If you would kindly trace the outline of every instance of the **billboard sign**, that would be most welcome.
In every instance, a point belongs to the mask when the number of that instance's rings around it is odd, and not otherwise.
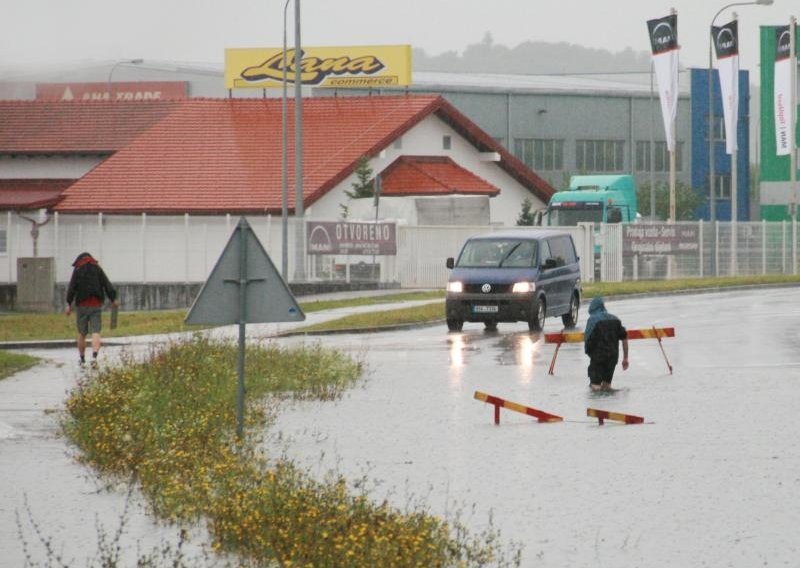
[[[314,47],[303,47],[301,54],[301,83],[306,86],[339,88],[376,88],[411,85],[411,45],[389,45],[385,46]],[[295,84],[295,49],[287,49],[285,56],[282,48],[233,48],[225,50],[225,88],[274,88],[283,86],[284,59],[286,63],[286,80],[288,84]]]
[[[187,99],[187,83],[182,81],[168,82],[137,82],[101,82],[79,83],[36,83],[36,100],[45,101],[98,101],[106,100],[123,101],[168,100]]]
[[[349,254],[354,255],[397,255],[396,223],[382,222],[339,222],[307,221],[307,250],[309,255]]]

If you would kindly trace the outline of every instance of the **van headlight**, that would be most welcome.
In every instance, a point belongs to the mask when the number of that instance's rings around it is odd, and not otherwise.
[[[512,293],[530,293],[535,291],[535,283],[531,282],[515,282],[512,288]]]
[[[463,293],[463,286],[462,282],[458,281],[447,282],[447,286],[446,288],[447,292],[456,293]]]

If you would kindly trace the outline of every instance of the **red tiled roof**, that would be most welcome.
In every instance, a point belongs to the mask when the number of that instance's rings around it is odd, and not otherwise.
[[[148,213],[159,214],[196,213],[206,214],[279,212],[281,208],[281,99],[190,99],[178,102],[169,115],[137,137],[131,144],[98,166],[69,188],[56,209],[62,212]],[[499,164],[534,193],[546,200],[553,190],[440,96],[408,96],[336,97],[307,98],[303,104],[303,181],[304,205],[309,206],[353,172],[361,155],[373,156],[425,118],[434,114],[458,130],[482,151],[498,151],[503,158]],[[294,101],[288,101],[288,151],[290,208],[294,209]]]
[[[57,203],[65,189],[76,181],[72,179],[0,179],[0,210],[28,210],[49,207]]]
[[[500,190],[485,180],[458,165],[448,156],[401,156],[382,172],[382,196],[436,195],[463,194],[495,196]]]
[[[126,102],[86,101],[54,102],[11,100],[0,101],[0,153],[8,154],[111,153],[123,147],[149,127],[167,115],[176,105],[176,101],[148,101]]]

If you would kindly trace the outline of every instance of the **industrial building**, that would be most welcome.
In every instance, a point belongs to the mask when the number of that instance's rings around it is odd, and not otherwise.
[[[664,191],[669,181],[669,161],[655,79],[648,73],[608,75],[514,75],[423,72],[413,72],[413,85],[398,90],[419,94],[439,94],[556,189],[566,186],[570,175],[582,173],[632,173],[639,183]],[[680,95],[676,128],[676,180],[698,192],[705,200],[695,213],[696,219],[711,219],[709,181],[710,158],[708,78],[714,86],[714,120],[715,220],[731,220],[731,163],[726,152],[718,74],[704,69],[684,69],[679,74]],[[133,86],[138,82],[163,82],[184,87],[186,97],[281,97],[281,89],[242,89],[230,92],[224,88],[222,67],[131,60],[25,77],[0,83],[0,98],[35,98],[45,92],[40,83],[57,83],[63,86],[95,83],[101,92],[104,83]],[[758,217],[757,203],[751,208],[749,133],[749,71],[740,71],[740,102],[738,142],[738,221]],[[397,94],[398,89],[365,90],[305,89],[307,96],[337,96]],[[639,203],[640,212],[646,219],[651,214],[651,203]]]

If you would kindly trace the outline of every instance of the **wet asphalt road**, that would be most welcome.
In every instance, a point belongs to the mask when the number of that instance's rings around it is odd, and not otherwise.
[[[405,332],[323,337],[319,341],[363,356],[371,371],[364,389],[353,389],[337,404],[302,403],[286,409],[278,418],[270,451],[285,451],[320,476],[332,469],[351,479],[370,478],[376,499],[386,497],[401,506],[420,498],[438,514],[467,510],[471,529],[486,528],[490,511],[502,538],[524,543],[524,566],[722,566],[791,565],[800,557],[796,529],[800,522],[800,444],[793,432],[800,401],[800,288],[776,288],[607,301],[607,306],[628,328],[675,327],[677,337],[663,340],[664,351],[675,372],[671,374],[656,340],[630,341],[630,370],[617,369],[613,385],[623,390],[610,397],[588,393],[587,360],[580,344],[562,345],[553,376],[547,373],[554,349],[523,324],[501,324],[497,333],[486,333],[480,324],[466,324],[462,333],[447,333],[444,324]],[[478,390],[564,417],[564,423],[540,424],[526,416],[502,409],[500,426],[493,425],[493,407],[472,398]],[[643,416],[649,424],[633,426],[609,422],[602,426],[585,414],[588,407]],[[560,320],[548,320],[544,331],[560,331]],[[586,322],[583,306],[578,327]]]
[[[586,357],[578,343],[561,347],[553,376],[547,373],[554,349],[523,324],[501,324],[496,333],[486,333],[480,324],[466,324],[462,333],[448,333],[443,324],[403,331],[278,339],[283,343],[321,343],[346,350],[367,363],[366,381],[336,402],[287,404],[265,443],[270,452],[283,451],[321,477],[332,468],[352,480],[365,477],[376,499],[386,497],[399,506],[422,501],[437,515],[462,510],[472,531],[486,528],[490,510],[503,539],[524,544],[523,566],[791,566],[800,555],[795,531],[800,522],[800,446],[793,432],[800,400],[800,288],[773,288],[607,301],[607,307],[629,328],[675,326],[677,336],[662,343],[674,371],[671,375],[655,340],[631,341],[630,370],[617,369],[614,384],[623,390],[612,397],[598,397],[587,392]],[[48,360],[42,366],[0,382],[0,523],[0,566],[18,566],[23,560],[15,515],[28,507],[68,558],[82,558],[96,540],[95,518],[112,528],[124,505],[124,494],[105,491],[87,470],[73,461],[70,450],[58,434],[56,410],[75,381],[72,349],[31,351]],[[493,424],[493,407],[472,398],[477,390],[565,417],[564,423],[540,424],[526,416],[503,410],[499,427]],[[154,544],[175,534],[149,522],[140,504],[134,506],[127,543]],[[586,416],[587,406],[640,415],[650,423],[642,426],[600,425]],[[560,320],[550,319],[544,331],[559,331]],[[587,314],[583,305],[578,326],[582,328]]]

